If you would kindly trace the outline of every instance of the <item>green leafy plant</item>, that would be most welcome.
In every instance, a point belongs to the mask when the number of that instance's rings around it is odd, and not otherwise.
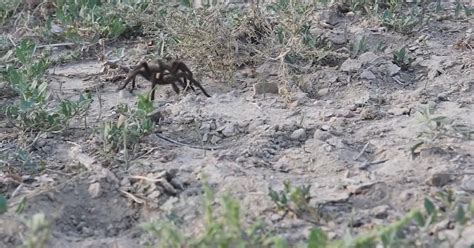
[[[364,36],[362,37],[353,43],[352,42],[349,46],[351,54],[351,57],[354,58],[358,57],[359,55],[364,53],[368,51],[369,49],[368,43],[367,42],[367,38]]]
[[[104,37],[113,38],[117,38],[125,34],[140,30],[139,26],[134,15],[145,9],[148,5],[150,1],[109,1],[87,0],[59,0],[55,2],[55,20],[65,28],[64,36],[74,41],[79,41],[83,39],[95,39]]]
[[[141,139],[152,131],[154,127],[154,123],[148,115],[154,110],[152,101],[146,96],[139,95],[136,108],[131,108],[125,104],[121,104],[117,106],[117,111],[120,116],[118,122],[108,121],[103,124],[101,134],[105,151],[116,151],[120,148],[123,147],[126,152],[129,149],[135,150],[135,147]]]
[[[26,225],[28,229],[25,239],[21,247],[24,248],[42,248],[47,247],[47,243],[50,237],[51,233],[51,223],[48,221],[43,213],[39,213],[32,216],[32,218],[26,221]]]
[[[431,144],[440,139],[444,137],[448,137],[464,139],[471,140],[473,136],[474,132],[473,128],[463,124],[459,124],[445,116],[438,115],[434,115],[435,107],[433,103],[417,108],[415,115],[420,124],[420,130],[417,136],[417,141],[410,149],[412,156],[416,156],[418,154],[417,150],[423,145]]]
[[[269,191],[269,195],[271,199],[276,205],[278,210],[283,212],[283,217],[285,217],[288,213],[292,213],[299,217],[303,218],[309,221],[314,223],[318,222],[320,217],[317,208],[310,206],[310,185],[305,185],[297,187],[293,187],[289,181],[285,181],[283,190],[278,192],[270,188]]]
[[[468,204],[463,204],[455,199],[452,192],[452,190],[437,192],[435,199],[438,204],[428,198],[424,199],[424,210],[413,209],[399,220],[389,225],[376,227],[370,232],[356,236],[348,235],[343,240],[339,239],[328,241],[327,236],[322,230],[316,228],[311,230],[308,242],[308,247],[377,247],[382,245],[384,247],[430,247],[433,245],[439,245],[443,243],[447,243],[452,246],[458,241],[466,225],[474,220],[474,199]],[[446,238],[446,236],[442,235],[443,229],[433,229],[435,225],[443,221],[453,221],[458,227],[456,229],[458,235],[453,238]]]
[[[407,70],[410,66],[411,64],[414,60],[414,58],[410,57],[409,56],[407,52],[405,47],[402,47],[402,48],[393,52],[393,63],[397,65],[403,70]]]
[[[214,198],[214,194],[207,184],[204,189],[204,230],[195,236],[187,237],[181,233],[175,225],[171,223],[156,222],[149,223],[143,226],[157,241],[156,247],[187,247],[191,248],[196,247],[279,247],[288,247],[282,239],[268,235],[262,223],[258,221],[249,225],[243,225],[241,215],[240,206],[237,200],[227,196],[222,197],[218,208],[215,207]]]
[[[14,167],[17,169],[26,170],[31,171],[37,169],[41,169],[45,166],[43,161],[36,161],[31,157],[30,153],[23,149],[19,148],[17,149],[13,149],[0,153],[0,169],[7,166]]]
[[[61,100],[56,107],[50,107],[51,103],[49,100],[51,96],[48,88],[48,84],[43,78],[49,64],[47,59],[43,57],[36,59],[35,56],[36,46],[30,41],[24,39],[15,50],[15,54],[19,65],[8,65],[5,75],[6,80],[11,88],[18,93],[19,99],[12,104],[2,108],[5,114],[12,124],[25,133],[28,132],[46,132],[63,130],[68,127],[70,121],[74,118],[84,116],[88,109],[92,101],[90,94],[80,95],[78,101],[65,100]]]
[[[416,25],[420,23],[420,13],[418,13],[416,9],[412,9],[408,14],[401,13],[390,10],[385,10],[381,17],[383,25],[398,32],[403,33],[411,33],[413,29]]]

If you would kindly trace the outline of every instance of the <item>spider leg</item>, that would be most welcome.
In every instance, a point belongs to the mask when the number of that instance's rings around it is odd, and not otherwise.
[[[198,86],[206,97],[211,97],[202,86],[200,83],[193,78],[190,79],[192,83]]]

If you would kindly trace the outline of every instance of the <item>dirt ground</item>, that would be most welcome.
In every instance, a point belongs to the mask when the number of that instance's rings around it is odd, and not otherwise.
[[[329,221],[318,223],[332,237],[342,237],[351,222],[355,232],[363,232],[378,224],[386,224],[398,219],[412,208],[423,205],[423,199],[442,189],[452,189],[460,198],[472,199],[474,191],[474,140],[443,133],[436,139],[411,150],[424,126],[417,117],[417,108],[430,105],[434,107],[434,116],[444,116],[458,124],[474,128],[474,87],[473,20],[435,20],[415,34],[403,35],[345,15],[326,34],[331,42],[337,43],[345,29],[350,34],[349,41],[364,35],[372,48],[381,42],[388,47],[382,52],[368,51],[355,58],[347,58],[336,66],[326,66],[302,77],[299,83],[289,88],[290,95],[256,94],[253,85],[263,82],[273,82],[272,74],[278,73],[279,63],[268,62],[255,68],[246,67],[239,69],[231,82],[222,83],[210,78],[201,77],[200,81],[212,97],[207,98],[200,93],[175,94],[169,86],[159,86],[154,104],[161,116],[155,131],[144,139],[128,165],[124,165],[122,150],[112,160],[100,152],[101,145],[97,137],[98,119],[117,119],[115,107],[118,103],[135,104],[137,93],[145,93],[150,85],[142,79],[138,80],[139,90],[131,94],[127,90],[116,92],[118,82],[107,82],[101,74],[102,64],[94,59],[74,62],[50,68],[47,75],[53,94],[65,99],[75,99],[80,91],[90,87],[94,100],[87,117],[90,126],[86,129],[82,122],[75,122],[70,129],[62,133],[50,133],[40,136],[32,149],[34,156],[44,162],[46,169],[39,174],[24,175],[21,183],[9,179],[7,172],[0,173],[0,190],[9,196],[10,211],[0,217],[0,247],[12,247],[22,243],[23,220],[41,211],[53,223],[48,247],[144,247],[146,240],[141,224],[154,219],[178,218],[185,233],[196,233],[200,227],[202,187],[205,180],[218,195],[228,193],[239,200],[245,219],[261,219],[293,244],[305,239],[313,223],[300,218],[283,217],[273,211],[275,206],[268,194],[268,189],[282,190],[284,180],[297,186],[310,184],[311,206],[319,205]],[[405,45],[415,60],[407,71],[393,63],[393,52]],[[14,129],[3,122],[0,149],[9,149],[17,137]],[[138,176],[165,181],[162,186],[146,193]],[[139,49],[140,44],[114,44],[106,49],[125,47],[125,53]],[[26,206],[21,215],[13,211],[26,197]],[[459,247],[474,241],[468,234],[458,243]],[[251,76],[253,68],[258,76]]]

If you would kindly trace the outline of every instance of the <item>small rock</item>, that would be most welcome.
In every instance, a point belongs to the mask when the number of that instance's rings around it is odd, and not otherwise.
[[[374,73],[368,69],[364,70],[360,75],[360,78],[363,79],[368,80],[372,80],[376,79],[376,77]]]
[[[400,196],[400,200],[404,202],[406,202],[414,197],[414,193],[410,190],[406,190],[406,191],[401,192]]]
[[[472,193],[474,193],[474,177],[469,177],[471,178],[468,178],[464,180],[463,181],[461,187],[463,190],[468,191]]]
[[[330,152],[334,149],[333,148],[332,146],[328,144],[324,144],[324,146],[323,147],[326,152]]]
[[[202,137],[202,141],[205,142],[207,142],[209,138],[209,134],[207,133],[205,133]]]
[[[389,206],[385,205],[381,205],[372,209],[371,212],[374,217],[380,219],[385,219],[389,216],[388,215]]]
[[[101,190],[101,186],[99,182],[95,182],[97,183],[93,183],[89,186],[88,191],[92,198],[98,198],[102,192]]]
[[[277,83],[260,82],[253,85],[254,93],[254,95],[267,94],[279,94],[279,88]]]
[[[319,95],[317,96],[324,96],[328,94],[329,92],[329,88],[323,88],[319,90],[318,90],[317,94]]]
[[[396,65],[391,62],[388,62],[380,66],[380,68],[385,74],[389,76],[393,76],[397,74],[400,71],[400,67]]]
[[[444,186],[450,182],[451,180],[451,174],[442,172],[440,173],[435,173],[432,175],[426,180],[426,184],[433,186],[440,187]]]
[[[357,60],[351,59],[350,58],[343,62],[343,63],[341,66],[340,70],[344,72],[356,72],[361,68],[362,64]]]
[[[56,34],[60,34],[64,33],[64,29],[60,26],[55,24],[52,24],[51,27],[50,31],[52,31],[50,32]]]
[[[331,139],[331,134],[328,132],[318,129],[314,132],[313,138],[318,140],[325,141],[329,139],[330,137]]]
[[[218,142],[222,140],[222,138],[216,135],[213,135],[211,139],[211,143],[213,144],[217,144]]]
[[[371,108],[364,108],[360,114],[362,120],[373,120],[377,118],[378,116],[378,112]]]
[[[226,125],[222,131],[222,134],[226,137],[231,137],[237,134],[237,130],[234,123],[230,123]]]
[[[323,125],[319,128],[323,131],[329,131],[331,128],[331,126],[329,125]]]
[[[368,64],[378,58],[378,57],[375,53],[371,52],[366,52],[362,54],[358,57],[359,63],[360,61],[363,65]]]
[[[211,124],[207,122],[203,123],[202,122],[200,129],[202,131],[207,133],[211,131]]]
[[[304,140],[306,137],[306,133],[305,129],[301,128],[296,130],[290,135],[290,139],[297,140]]]
[[[335,113],[330,111],[325,113],[324,113],[323,117],[326,119],[330,118],[335,116]]]

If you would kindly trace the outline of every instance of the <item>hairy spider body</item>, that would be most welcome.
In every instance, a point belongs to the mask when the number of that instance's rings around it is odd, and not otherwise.
[[[211,97],[210,96],[204,89],[200,84],[200,83],[195,80],[191,71],[183,62],[179,61],[175,61],[170,64],[172,65],[168,65],[163,62],[164,61],[158,60],[157,59],[157,64],[162,68],[168,71],[172,74],[179,75],[184,79],[179,83],[183,83],[185,84],[181,84],[186,92],[189,88],[195,91],[193,84],[198,86],[207,97]],[[166,75],[164,74],[159,76],[162,77]]]
[[[156,60],[156,64],[144,62],[142,62],[131,72],[129,74],[124,83],[118,90],[122,90],[132,81],[132,90],[136,87],[135,80],[136,76],[139,75],[143,76],[146,80],[150,81],[152,84],[151,100],[154,100],[155,89],[156,85],[162,85],[171,84],[174,91],[178,94],[181,92],[175,83],[179,83],[183,89],[183,90],[187,91],[189,88],[195,91],[193,84],[199,87],[205,96],[210,97],[210,96],[205,90],[200,83],[193,78],[193,75],[189,68],[182,62],[178,61],[175,61],[170,64],[167,64],[160,60]]]

